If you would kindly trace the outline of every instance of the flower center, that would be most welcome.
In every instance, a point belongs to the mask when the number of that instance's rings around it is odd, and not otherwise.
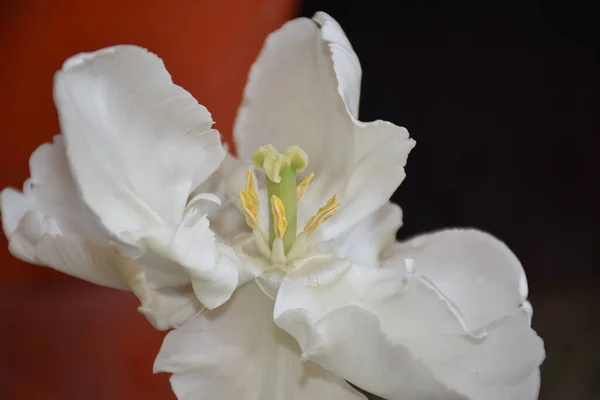
[[[305,152],[297,146],[289,146],[282,154],[271,145],[264,145],[253,155],[252,160],[257,169],[265,172],[268,197],[269,217],[269,231],[268,236],[261,230],[259,214],[260,205],[259,198],[256,188],[256,180],[252,171],[247,171],[245,189],[240,192],[240,203],[244,212],[247,224],[252,228],[257,247],[263,256],[271,260],[272,264],[283,265],[302,256],[308,247],[309,238],[322,223],[333,215],[339,206],[335,195],[309,219],[301,233],[297,235],[297,207],[315,173],[310,174],[297,184],[297,171],[303,171],[308,163],[308,158]]]

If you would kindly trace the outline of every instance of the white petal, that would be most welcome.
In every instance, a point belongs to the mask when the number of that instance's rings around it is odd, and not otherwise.
[[[293,20],[269,36],[259,57],[251,71],[234,131],[239,157],[246,160],[262,145],[270,143],[281,150],[290,145],[299,145],[307,152],[309,159],[308,171],[316,172],[316,176],[305,194],[301,211],[310,216],[334,194],[338,196],[341,206],[338,212],[317,231],[321,241],[333,239],[381,207],[385,203],[404,178],[404,167],[408,153],[415,144],[405,129],[384,121],[364,123],[357,120],[358,103],[360,92],[360,64],[349,42],[337,22],[324,13],[317,13],[313,21],[303,18]]]
[[[377,211],[366,218],[339,237],[334,242],[335,249],[340,257],[346,258],[355,263],[375,267],[380,265],[380,256],[383,250],[389,245],[395,241],[395,237],[397,230],[402,226],[402,211],[400,207],[395,204],[388,202]]]
[[[55,75],[54,92],[62,132],[65,137],[70,164],[85,201],[110,231],[118,235],[124,232],[149,228],[158,224],[177,224],[181,221],[187,198],[194,186],[208,177],[218,166],[224,156],[218,133],[210,129],[212,122],[210,115],[188,92],[173,83],[161,60],[155,55],[135,46],[118,46],[89,53],[76,55],[65,62],[62,69]]]
[[[173,287],[167,287],[155,288],[152,282],[148,280],[143,267],[138,264],[131,262],[127,271],[129,284],[133,292],[139,299],[141,304],[138,309],[156,329],[165,330],[182,326],[189,320],[199,315],[205,309],[196,296],[190,284]]]
[[[193,191],[192,195],[199,193],[214,193],[221,199],[222,203],[220,207],[210,204],[203,205],[202,213],[206,214],[211,224],[211,228],[215,233],[218,239],[227,242],[237,235],[243,232],[249,232],[249,230],[239,204],[239,191],[245,184],[245,173],[252,166],[237,159],[228,152],[218,170],[208,179]]]
[[[529,326],[527,313],[515,308],[514,314],[486,327],[487,335],[479,339],[466,333],[446,301],[417,277],[403,275],[397,270],[360,267],[355,265],[344,277],[328,288],[312,288],[288,277],[283,281],[278,294],[274,315],[277,324],[297,339],[305,356],[362,388],[390,400],[445,398],[453,399],[466,398],[474,400],[507,399],[519,391],[532,393],[530,378],[543,359],[544,355],[542,342]]]
[[[473,400],[503,400],[508,399],[531,400],[536,399],[539,386],[535,375],[545,356],[543,342],[530,327],[528,317],[524,311],[520,310],[497,321],[487,327],[488,334],[481,340],[474,340],[461,336],[450,336],[441,338],[435,334],[423,335],[401,341],[420,359],[434,370],[437,377],[443,382]]]
[[[459,398],[435,379],[430,369],[418,362],[408,349],[389,340],[388,335],[411,337],[431,330],[444,334],[462,333],[462,329],[443,301],[418,281],[406,283],[402,274],[397,271],[363,267],[355,265],[338,282],[327,288],[311,288],[294,279],[286,278],[280,287],[274,313],[276,323],[297,339],[305,356],[367,391],[391,400],[402,399]]]
[[[515,394],[513,395],[513,399],[518,400],[532,400],[538,398],[541,382],[540,370],[538,367],[531,375],[526,381],[517,388]]]
[[[223,400],[262,400],[365,399],[341,379],[310,362],[301,361],[296,342],[292,338],[274,325],[272,318],[273,302],[265,296],[253,282],[238,289],[230,302],[216,310],[206,312],[201,316],[167,335],[155,363],[155,372],[172,372],[171,383],[178,400],[216,399]]]
[[[0,193],[0,208],[2,211],[2,225],[4,234],[8,239],[15,232],[22,217],[29,211],[30,211],[32,206],[27,198],[20,192],[15,189],[9,187],[4,189]]]
[[[527,283],[524,271],[519,261],[506,245],[490,235],[476,230],[447,230],[430,234],[418,236],[406,242],[392,245],[385,260],[386,266],[403,268],[408,261],[414,270],[414,274],[425,277],[456,305],[472,330],[478,329],[512,312],[523,304],[527,296]]]
[[[239,261],[228,252],[219,251],[220,246],[215,246],[214,253],[216,259],[214,264],[207,269],[202,269],[187,267],[186,270],[190,275],[192,281],[192,285],[197,297],[201,301],[203,305],[210,309],[216,308],[226,302],[230,297],[239,284],[238,267]]]
[[[415,141],[409,138],[408,133],[405,129],[385,121],[377,121],[366,123],[357,122],[354,138],[354,156],[351,160],[349,170],[344,174],[348,177],[342,191],[337,191],[336,186],[332,184],[331,189],[316,188],[315,193],[321,192],[321,196],[328,198],[335,193],[340,195],[340,209],[317,230],[322,240],[327,240],[338,236],[363,219],[373,213],[387,203],[394,192],[402,182],[405,176],[404,168],[410,151],[415,145]]]
[[[344,163],[342,156],[348,151],[344,149],[352,135],[353,123],[338,91],[338,84],[334,70],[328,43],[324,38],[318,25],[310,19],[300,18],[289,22],[268,37],[256,62],[252,68],[244,94],[244,101],[239,111],[234,131],[238,156],[243,160],[250,160],[251,155],[262,145],[271,144],[281,150],[291,145],[297,145],[303,148],[309,156],[310,170],[318,172]],[[354,56],[354,66],[350,67],[358,72],[352,78],[360,81],[360,65]],[[358,89],[360,85],[351,83],[345,86]],[[358,103],[359,92],[355,92],[353,102]],[[354,55],[352,48],[348,47],[347,52]]]
[[[93,215],[81,200],[67,164],[62,138],[57,136],[54,143],[46,143],[36,149],[30,159],[31,178],[26,181],[23,194],[11,188],[3,190],[0,196],[0,204],[4,229],[9,241],[9,249],[14,256],[28,262],[48,266],[65,273],[100,285],[122,289],[129,289],[127,283],[121,272],[121,266],[124,260],[110,247],[107,235],[96,222]]]
[[[9,188],[0,193],[0,205],[5,232],[9,240],[9,249],[14,256],[28,262],[48,266],[62,272],[96,284],[126,290],[132,290],[142,303],[139,309],[153,325],[160,329],[178,326],[201,311],[202,307],[189,286],[190,278],[182,269],[179,275],[177,266],[168,260],[153,259],[146,255],[134,261],[123,256],[123,245],[113,241],[81,199],[68,165],[62,137],[56,135],[54,143],[42,144],[32,155],[30,160],[31,178],[24,184],[24,194]]]
[[[219,306],[228,300],[238,284],[238,272],[236,260],[232,259],[229,254],[220,254],[215,243],[214,233],[210,230],[208,219],[204,216],[199,216],[197,221],[180,227],[160,226],[148,232],[147,236],[138,238],[133,236],[134,241],[151,250],[146,254],[152,258],[158,258],[159,262],[155,263],[148,259],[145,270],[149,272],[148,278],[158,286],[171,286],[191,283],[198,299],[207,307],[211,309]]]

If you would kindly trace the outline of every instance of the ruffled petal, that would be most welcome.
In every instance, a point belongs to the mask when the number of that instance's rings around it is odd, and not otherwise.
[[[427,281],[416,276],[404,275],[397,269],[378,269],[354,265],[344,276],[328,288],[313,288],[289,277],[284,278],[278,293],[274,314],[276,323],[297,339],[305,357],[338,374],[359,387],[390,400],[410,399],[421,400],[434,398],[483,400],[516,398],[526,400],[536,397],[511,397],[521,393],[525,396],[536,392],[531,378],[544,357],[543,343],[530,327],[527,312],[516,308],[512,314],[486,327],[481,337],[466,331],[452,304]]]
[[[530,400],[537,399],[539,394],[540,389],[541,381],[540,369],[538,367],[531,375],[528,379],[517,388],[513,397],[516,400]]]
[[[140,301],[140,305],[138,309],[156,329],[165,330],[182,326],[192,318],[197,317],[205,309],[196,296],[193,289],[190,284],[168,287],[160,287],[156,288],[153,282],[149,280],[145,269],[145,265],[139,261],[129,263],[126,272],[130,288]]]
[[[25,183],[23,193],[10,188],[4,189],[0,195],[0,205],[4,230],[9,242],[9,249],[14,256],[31,263],[48,266],[61,272],[100,285],[125,290],[132,290],[141,302],[139,310],[158,330],[179,326],[189,318],[199,313],[203,308],[191,288],[189,275],[172,261],[157,258],[147,254],[134,260],[126,256],[127,247],[110,236],[83,202],[68,165],[62,136],[55,136],[54,142],[41,145],[32,155],[30,161],[31,176]]]
[[[539,388],[539,367],[545,356],[544,346],[542,341],[530,327],[528,314],[522,310],[515,310],[512,314],[501,319],[486,327],[487,335],[482,339],[474,340],[464,336],[449,336],[441,338],[434,333],[403,339],[402,343],[435,372],[438,379],[473,400],[503,400],[507,399],[524,400],[537,399]]]
[[[504,316],[512,313],[524,303],[528,293],[526,276],[519,261],[506,245],[490,235],[476,230],[449,230],[418,236],[403,243],[396,243],[387,250],[384,262],[386,266],[400,268],[408,267],[417,275],[426,277],[430,281],[459,309],[470,329],[476,330]]]
[[[188,195],[201,182],[216,170],[224,156],[218,132],[211,129],[212,121],[209,112],[186,91],[173,83],[162,61],[154,54],[136,46],[116,46],[91,53],[79,54],[67,60],[60,71],[55,75],[54,96],[72,170],[85,202],[99,217],[103,225],[116,234],[147,229],[161,224],[178,225],[182,220]]]
[[[315,187],[314,193],[320,193],[321,198],[328,198],[335,194],[340,196],[340,208],[317,232],[323,241],[336,237],[345,232],[350,228],[382,207],[389,199],[405,178],[405,167],[409,153],[415,145],[415,141],[409,138],[407,130],[385,121],[376,121],[368,123],[356,122],[354,141],[354,156],[351,160],[351,167],[346,174],[347,178],[344,182],[344,186],[339,188],[333,183],[327,186]]]
[[[237,268],[218,257],[215,238],[206,218],[195,204],[187,204],[190,195],[217,170],[225,155],[218,132],[211,129],[212,121],[210,114],[186,91],[173,83],[162,61],[154,54],[136,46],[117,46],[86,54],[79,54],[66,61],[55,77],[54,93],[72,171],[86,203],[98,216],[102,224],[121,241],[138,248],[140,253],[156,254],[175,265],[172,271],[166,271],[163,282],[147,277],[158,288],[172,286],[172,280],[179,280],[181,270],[185,271],[197,296],[206,307],[214,308],[226,301],[237,285]],[[201,197],[221,202],[216,195],[209,194]]]
[[[317,230],[321,241],[333,239],[381,207],[404,179],[404,167],[408,153],[415,144],[405,129],[384,121],[364,123],[357,120],[360,91],[361,68],[358,59],[339,24],[325,13],[317,13],[313,19],[300,18],[289,22],[269,36],[258,59],[252,68],[234,130],[239,158],[248,160],[260,146],[270,143],[281,150],[290,145],[299,145],[307,152],[309,159],[308,171],[317,173],[302,201],[302,213],[310,216],[334,194],[338,196],[341,206],[337,214]]]
[[[457,399],[461,397],[436,380],[431,370],[417,360],[406,347],[389,339],[391,335],[410,337],[430,331],[438,332],[442,335],[463,334],[462,328],[445,303],[432,291],[418,281],[408,282],[400,271],[379,269],[354,265],[343,277],[329,287],[313,288],[296,279],[285,277],[278,293],[274,313],[275,323],[297,339],[305,357],[342,376],[350,382],[367,391],[391,400],[400,399],[404,400],[440,398]]]
[[[223,242],[230,243],[235,236],[245,232],[251,232],[245,221],[239,202],[239,191],[245,184],[245,172],[252,167],[249,163],[240,161],[231,154],[227,153],[218,170],[193,191],[190,197],[202,193],[210,193],[214,194],[220,198],[222,202],[220,206],[210,202],[203,202],[201,211],[210,220],[211,230],[215,233],[218,240]]]
[[[138,238],[133,236],[133,240],[144,248],[149,249],[139,261],[144,265],[150,281],[155,282],[157,286],[172,286],[190,283],[197,297],[206,307],[211,309],[219,306],[228,300],[238,284],[238,271],[237,260],[233,259],[230,252],[222,253],[218,250],[214,235],[209,226],[209,222],[205,215],[200,215],[197,220],[190,225],[177,227],[162,226],[151,231],[145,236]]]
[[[87,281],[105,286],[121,289],[129,289],[121,270],[124,260],[110,247],[107,235],[95,220],[93,215],[81,200],[66,161],[63,142],[61,136],[56,136],[53,143],[43,144],[34,151],[30,159],[31,178],[26,181],[22,193],[10,188],[4,189],[0,195],[0,205],[4,231],[9,241],[9,249],[14,256],[30,263],[49,266],[60,271]]]
[[[171,383],[178,400],[196,400],[201,398],[225,400],[260,400],[365,399],[342,379],[309,362],[301,360],[297,345],[291,337],[274,325],[272,320],[273,302],[265,296],[253,282],[238,289],[230,302],[216,310],[206,312],[182,327],[167,335],[155,363],[155,372],[172,372]]]
[[[359,223],[337,238],[333,242],[334,249],[340,257],[346,258],[354,263],[376,267],[380,266],[380,256],[384,249],[394,242],[396,233],[402,224],[402,211],[400,207],[394,203],[388,202],[376,212],[365,218]]]
[[[343,158],[352,149],[350,140],[353,132],[353,124],[343,100],[338,93],[338,84],[328,43],[323,37],[323,33],[316,22],[304,17],[287,22],[282,28],[269,35],[259,56],[251,70],[244,94],[244,100],[239,110],[234,130],[237,152],[241,159],[248,160],[261,145],[270,144],[281,150],[291,145],[298,145],[308,153],[311,171],[318,172],[346,163]],[[344,60],[352,64],[346,67],[354,73],[348,73],[347,78],[358,82],[345,84],[348,99],[357,105],[360,85],[360,64],[342,31],[340,46],[344,47],[347,54],[353,55]]]

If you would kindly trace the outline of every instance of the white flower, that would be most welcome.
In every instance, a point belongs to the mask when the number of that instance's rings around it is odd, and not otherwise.
[[[31,176],[22,194],[10,188],[2,193],[2,218],[12,253],[23,259],[52,267],[99,284],[132,290],[142,301],[142,310],[158,328],[183,325],[167,335],[154,369],[172,373],[172,386],[179,399],[259,400],[356,399],[365,398],[345,381],[388,399],[532,399],[537,396],[543,344],[531,328],[525,273],[515,256],[497,239],[475,230],[442,231],[397,244],[394,238],[402,223],[401,210],[388,199],[404,178],[404,165],[414,143],[405,129],[384,121],[365,123],[358,120],[361,69],[357,57],[337,22],[320,12],[312,20],[301,18],[290,22],[269,37],[250,75],[234,131],[239,159],[225,156],[208,112],[186,92],[173,84],[160,59],[144,50],[127,45],[71,58],[56,76],[55,96],[64,138],[40,147],[31,157]]]
[[[173,83],[161,60],[145,50],[132,46],[120,46],[72,57],[55,76],[54,94],[63,137],[57,136],[52,144],[44,144],[33,153],[30,161],[31,177],[24,185],[23,194],[9,187],[1,193],[1,203],[3,226],[12,254],[29,262],[44,265],[101,285],[132,291],[141,299],[140,309],[158,329],[179,325],[202,310],[202,306],[215,307],[226,301],[237,285],[237,269],[227,258],[219,255],[207,218],[198,208],[201,200],[220,201],[214,196],[201,195],[190,199],[190,194],[218,168],[225,155],[217,132],[211,129],[212,117],[189,93]]]
[[[361,70],[357,58],[338,23],[321,12],[311,20],[303,18],[291,21],[270,36],[251,71],[234,132],[239,159],[248,163],[236,170],[245,173],[250,159],[260,172],[246,172],[245,180],[234,171],[227,182],[226,210],[215,219],[243,215],[251,230],[217,234],[235,253],[240,271],[240,287],[229,302],[217,310],[209,311],[168,335],[155,364],[156,371],[172,372],[172,386],[179,399],[347,399],[364,397],[344,383],[343,379],[387,399],[536,399],[540,380],[538,367],[544,356],[543,344],[530,327],[531,307],[526,301],[527,285],[522,266],[506,246],[491,236],[474,230],[449,230],[419,237],[405,243],[394,243],[394,236],[402,221],[400,209],[387,201],[403,179],[406,157],[414,144],[405,129],[383,121],[364,123],[357,120]],[[283,331],[295,338],[299,347]],[[296,171],[301,182],[296,186]]]

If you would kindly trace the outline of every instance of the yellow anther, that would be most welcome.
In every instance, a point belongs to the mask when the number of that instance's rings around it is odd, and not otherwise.
[[[259,205],[259,200],[258,195],[255,188],[255,178],[254,174],[251,169],[246,172],[246,183],[245,190],[252,199],[256,206],[257,209]]]
[[[287,227],[287,221],[285,215],[285,211],[284,206],[280,198],[276,195],[272,195],[271,200],[271,204],[273,219],[274,224],[273,224],[275,235],[275,237],[281,239],[285,234]]]
[[[254,201],[254,199],[250,193],[243,189],[240,193],[240,204],[244,212],[245,218],[248,225],[253,229],[257,228],[258,222],[258,214],[259,210],[258,205],[258,201]]]
[[[336,195],[335,195],[329,199],[325,206],[321,207],[315,215],[311,217],[305,225],[304,230],[307,234],[311,234],[325,221],[332,216],[339,207]]]
[[[297,186],[296,191],[297,200],[297,204],[299,204],[304,194],[307,187],[313,178],[314,177],[314,173],[312,172],[304,178]]]

